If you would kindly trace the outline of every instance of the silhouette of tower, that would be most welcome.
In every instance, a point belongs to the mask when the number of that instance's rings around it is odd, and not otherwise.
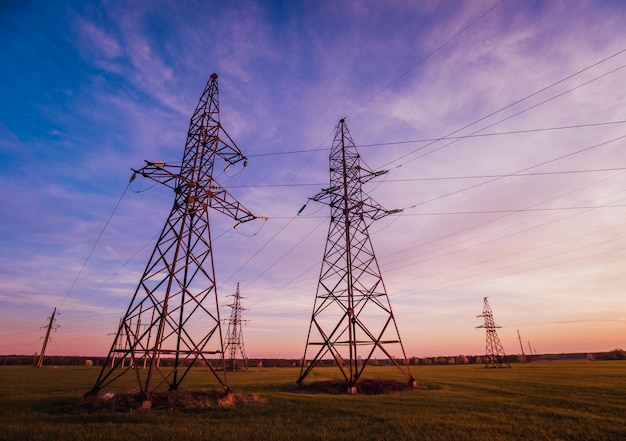
[[[300,375],[297,381],[298,386],[323,357],[331,356],[348,384],[348,392],[355,393],[364,369],[375,354],[386,356],[415,385],[406,356],[369,235],[368,229],[370,222],[400,210],[387,211],[362,192],[362,185],[387,171],[371,172],[361,165],[359,155],[343,118],[337,126],[334,140],[330,155],[330,186],[309,200],[327,203],[331,210],[331,219]],[[396,359],[392,353],[393,346],[402,358]],[[307,366],[307,355],[311,359]]]
[[[50,334],[52,330],[58,329],[59,325],[55,325],[56,317],[61,314],[56,312],[57,307],[55,307],[52,314],[48,319],[48,324],[45,326],[46,330],[46,334],[44,338],[43,337],[43,342],[41,352],[37,363],[37,367],[41,368],[43,366],[43,362],[45,357],[45,353],[47,345],[51,338]]]
[[[142,407],[151,407],[152,393],[161,387],[176,390],[194,365],[204,365],[223,389],[228,390],[225,367],[221,374],[212,365],[212,361],[223,359],[223,346],[209,220],[209,208],[223,213],[241,223],[256,218],[214,180],[215,161],[220,158],[226,162],[226,167],[242,162],[246,166],[247,160],[220,124],[217,74],[212,74],[191,117],[182,163],[178,165],[146,161],[146,166],[134,172],[132,179],[138,174],[171,188],[174,194],[174,203],[128,308],[119,326],[116,337],[94,387],[87,395],[97,395],[100,390],[128,371],[134,370],[143,400]],[[145,367],[148,373],[139,373],[139,367]],[[129,368],[122,368],[127,359]]]
[[[247,372],[247,361],[245,353],[244,341],[243,337],[241,312],[246,309],[241,307],[241,298],[238,282],[236,293],[228,297],[234,297],[233,303],[226,306],[231,307],[231,313],[227,329],[225,343],[225,350],[224,355],[228,354],[228,358],[227,363],[234,372],[237,368],[236,362],[237,354],[241,356],[242,362],[245,369]]]
[[[488,301],[487,297],[484,297],[483,308],[483,313],[477,317],[484,317],[484,324],[476,327],[479,328],[485,328],[486,332],[486,368],[490,367],[493,368],[512,367],[504,361],[505,355],[503,347],[495,329],[502,327],[495,324],[491,308]]]

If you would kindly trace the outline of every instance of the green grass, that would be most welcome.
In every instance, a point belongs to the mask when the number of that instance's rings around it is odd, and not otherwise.
[[[428,388],[393,394],[369,396],[335,395],[295,391],[295,382],[299,373],[299,368],[261,368],[246,372],[229,373],[228,382],[235,393],[262,398],[258,402],[184,410],[114,411],[87,412],[75,405],[93,385],[98,373],[97,367],[36,368],[12,366],[0,367],[0,440],[163,440],[167,439],[220,440],[407,440],[626,440],[626,361],[607,362],[542,363],[514,365],[512,369],[488,369],[474,365],[438,366],[413,366],[412,371],[419,384]],[[215,388],[214,381],[202,370],[198,369],[185,379],[181,389]],[[403,378],[395,368],[371,366],[365,372],[368,378]],[[338,371],[332,368],[316,368],[304,383],[337,378]],[[114,384],[118,391],[131,386],[121,381]]]

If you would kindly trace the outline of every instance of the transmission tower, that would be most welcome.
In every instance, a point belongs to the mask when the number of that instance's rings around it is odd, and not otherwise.
[[[241,317],[241,312],[246,309],[241,306],[241,298],[238,282],[236,293],[228,297],[234,297],[233,303],[226,306],[231,307],[231,313],[227,329],[225,343],[225,355],[228,354],[228,363],[234,372],[237,368],[236,362],[237,354],[241,356],[242,362],[245,369],[247,372],[247,361],[245,353],[244,341],[243,337],[242,326],[243,321]]]
[[[127,339],[125,337],[123,330],[121,334],[115,333],[117,332],[107,334],[108,336],[112,336],[116,337],[114,344],[116,350],[113,354],[112,358],[110,359],[111,367],[115,365],[116,354],[123,352],[123,348],[125,343],[127,343]],[[122,361],[121,368],[125,367],[125,363]],[[120,326],[122,325],[122,319],[120,319]]]
[[[408,362],[368,232],[369,223],[399,210],[386,210],[362,192],[362,185],[387,171],[371,172],[361,165],[359,155],[343,118],[337,126],[334,140],[330,155],[330,186],[310,199],[328,204],[331,210],[331,219],[300,375],[296,384],[301,385],[303,380],[324,357],[330,356],[340,370],[348,386],[348,393],[355,393],[364,369],[375,353],[383,353],[415,386],[415,381],[411,375]],[[402,355],[398,360],[392,354],[391,346]]]
[[[242,223],[256,218],[214,180],[215,161],[220,158],[224,160],[227,168],[240,162],[247,166],[247,160],[220,124],[217,74],[212,74],[200,98],[190,122],[182,163],[178,165],[147,161],[144,167],[134,171],[133,180],[138,174],[174,190],[174,203],[128,308],[119,326],[116,337],[94,387],[87,395],[97,395],[100,390],[128,371],[135,371],[144,407],[150,407],[154,390],[167,387],[171,391],[176,390],[194,365],[204,365],[220,387],[228,391],[225,365],[221,375],[211,361],[223,359],[223,346],[209,219],[210,207]],[[147,368],[147,373],[139,373],[140,366]],[[125,360],[129,368],[123,368]]]
[[[487,297],[484,297],[483,308],[483,313],[476,317],[484,317],[484,324],[476,327],[479,328],[485,328],[486,332],[486,368],[490,367],[493,368],[512,367],[504,361],[505,355],[504,349],[498,336],[496,329],[502,327],[495,324],[491,308]]]
[[[52,314],[48,319],[48,324],[44,327],[47,328],[45,338],[44,336],[41,352],[37,363],[37,367],[42,368],[47,344],[50,340],[50,335],[52,330],[58,329],[59,325],[55,325],[56,316],[58,315],[56,312],[56,307],[55,307]]]

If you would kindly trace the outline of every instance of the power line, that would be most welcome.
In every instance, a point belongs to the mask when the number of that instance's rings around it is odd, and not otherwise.
[[[125,188],[104,225],[91,249],[89,252],[80,269],[70,286],[65,295],[59,306],[59,310],[62,307],[86,266],[109,224],[113,216],[118,208],[130,185],[130,182]]]
[[[476,240],[488,235],[491,235],[511,228],[511,225],[497,230],[491,230],[487,233],[482,234],[461,240],[457,240],[452,244],[422,253],[419,255],[431,254],[446,248],[457,246],[463,247],[463,243],[472,242],[472,247],[481,246],[504,238],[523,233],[574,217],[582,215],[590,210],[585,210],[574,213],[570,213],[566,216],[551,220],[503,235],[483,242],[475,243]],[[507,213],[507,214],[493,218],[470,227],[466,227],[453,233],[449,233],[441,237],[424,242],[410,248],[411,250],[458,235],[494,222],[498,221],[517,213]],[[553,200],[558,200],[567,195],[592,187],[597,184],[613,178],[621,173],[613,176],[552,197],[548,199],[532,205],[526,208],[532,208],[537,207]],[[515,223],[512,227],[518,227],[531,221],[533,222],[543,218],[552,216],[553,212],[549,212],[545,215],[540,217],[534,217],[530,220]],[[403,267],[421,263],[430,259],[424,259],[416,262],[408,263],[406,258],[401,258],[392,263],[403,261]],[[438,258],[459,252],[459,249],[453,251],[449,251],[435,256],[432,258]],[[398,256],[409,249],[395,251],[393,256]],[[614,203],[623,201],[623,198],[613,202]],[[617,192],[617,194],[622,193],[626,190]]]
[[[521,173],[486,175],[470,175],[460,176],[438,177],[415,178],[399,179],[389,179],[385,182],[402,182],[425,181],[450,180],[475,179],[494,178],[519,177],[524,176],[539,176],[550,175],[573,174],[619,171],[626,170],[626,167],[616,167],[612,168],[592,169],[571,170],[544,172]]]
[[[454,282],[465,279],[471,278],[493,272],[535,262],[566,254],[571,254],[572,252],[590,248],[616,241],[613,239],[604,241],[578,247],[578,248],[562,251],[548,255],[539,257],[533,257],[522,262],[519,262],[485,270],[479,273],[470,274],[453,278],[446,279],[445,282]],[[626,250],[626,246],[621,248],[604,251],[594,254],[566,260],[549,264],[543,264],[538,267],[521,270],[509,274],[532,271],[573,262],[616,252],[620,252]],[[435,282],[415,288],[415,290],[422,290],[442,283],[440,282]],[[447,288],[448,288],[459,285],[448,285]]]
[[[592,123],[547,127],[486,133],[476,133],[472,134],[455,136],[447,135],[437,137],[408,140],[403,140],[356,145],[359,149],[364,148],[386,146],[393,145],[412,144],[426,142],[433,142],[445,140],[456,140],[499,136],[532,133],[536,133],[561,130],[566,130],[622,124],[626,123],[626,119],[616,121]],[[305,153],[312,153],[331,150],[328,148],[320,148],[314,149],[304,149],[259,153],[247,155],[249,158],[254,157],[276,156]]]
[[[512,252],[506,255],[490,258],[475,262],[470,263],[450,269],[446,269],[433,273],[422,275],[422,278],[427,278],[460,270],[475,266],[485,265],[484,264],[509,258],[525,254],[534,251],[555,246],[563,243],[577,239],[579,240],[584,237],[590,236],[595,234],[615,228],[615,226],[610,227],[595,231],[581,234],[576,236],[558,240],[548,243],[543,243],[540,245],[525,250]],[[593,246],[602,245],[615,241],[613,238],[578,248],[565,250],[565,251],[550,255],[549,257],[553,257],[556,255],[564,254],[581,249],[587,248]],[[530,261],[540,260],[548,257],[534,257]],[[483,245],[492,241],[488,241],[475,245],[478,246]],[[441,256],[436,256],[436,258],[443,257]],[[444,255],[448,255],[452,253],[447,253]]]
[[[447,273],[472,266],[511,257],[520,254],[526,253],[540,249],[553,246],[559,244],[576,239],[589,236],[615,228],[616,228],[616,225],[591,232],[588,232],[564,239],[553,241],[547,244],[543,244],[520,252],[511,253],[505,256],[484,260],[481,262],[473,263],[461,266],[450,270],[445,270],[437,273],[426,275],[428,276],[421,275],[420,279],[436,275]],[[561,252],[547,256],[537,257],[522,263],[526,263],[540,259],[544,259],[571,252],[590,247],[613,242],[614,238],[609,239],[601,242],[596,242],[595,244],[578,248],[574,250],[570,249],[564,252]],[[433,259],[426,259],[408,264],[406,264],[406,259],[402,259],[404,264],[399,267],[395,267],[390,271],[395,271],[403,267],[416,265],[425,261],[429,261]],[[472,248],[478,247],[494,241],[502,239],[506,237],[510,237],[512,235],[507,235],[476,244],[472,244]],[[531,229],[545,226],[546,222],[542,224],[520,231],[515,232],[514,234],[524,233]],[[435,259],[455,253],[462,250],[457,250],[434,256]],[[494,270],[490,270],[479,274],[472,274],[461,277],[462,278],[466,278],[471,277],[489,272]],[[563,218],[548,222],[548,223],[561,222]],[[474,237],[464,241],[474,240],[478,237]],[[455,242],[455,245],[459,245],[463,242]],[[447,235],[445,238],[451,237],[453,235]],[[506,267],[518,265],[516,264],[504,267],[505,269]],[[435,242],[435,240],[427,242],[428,243]],[[453,280],[457,280],[461,278],[451,279]],[[575,216],[582,213],[578,213],[574,215]],[[482,223],[480,226],[484,225],[486,223]],[[582,259],[573,259],[577,261]],[[461,232],[468,231],[466,229]],[[617,193],[624,193],[622,191]],[[566,216],[569,218],[573,216]],[[441,240],[442,238],[436,239]]]
[[[618,208],[622,208],[626,207],[626,204],[608,204],[610,205],[580,206],[563,207],[543,208],[504,209],[494,210],[453,211],[443,212],[427,212],[407,214],[407,213],[398,214],[398,216],[436,216],[459,215],[491,214],[506,213],[540,212],[541,211],[559,211],[574,210],[595,209]],[[307,219],[321,218],[325,218],[328,216],[306,216]],[[279,216],[273,216],[274,219],[286,219],[291,217]]]
[[[563,211],[568,210],[591,209],[620,208],[626,207],[626,204],[617,204],[615,205],[606,205],[584,206],[561,207],[547,208],[534,208],[514,209],[492,210],[461,211],[443,212],[431,212],[408,214],[404,214],[407,216],[430,216],[453,215],[489,214],[504,213],[518,213],[527,212],[550,211]]]
[[[597,144],[554,158],[507,175],[498,175],[494,178],[484,182],[477,184],[418,203],[408,207],[401,209],[401,216],[422,216],[431,215],[478,214],[501,213],[510,213],[530,211],[555,211],[575,209],[584,207],[539,208],[528,208],[513,210],[494,210],[470,211],[427,213],[407,214],[406,210],[431,202],[442,199],[446,197],[464,192],[506,177],[514,176],[519,173],[551,163],[565,158],[570,157],[624,138],[626,138],[626,135],[601,143]],[[586,208],[592,209],[599,208],[619,208],[623,205],[600,205],[598,206],[587,206]],[[314,218],[317,216],[305,216],[308,218]],[[278,216],[273,216],[273,218],[285,218]]]
[[[626,67],[626,65],[622,65],[617,68],[576,86],[520,111],[473,132],[469,135],[473,135],[534,109],[546,103],[554,100],[566,94],[588,85],[593,82],[612,74]],[[534,96],[539,92],[536,92],[505,107],[450,133],[453,134],[470,127],[498,113]],[[397,168],[441,150],[465,138],[462,137],[449,143],[426,152],[414,158],[408,160],[394,167]],[[386,167],[391,164],[420,151],[429,146],[434,144],[439,141],[434,141],[426,145],[386,163],[381,167]],[[554,86],[563,81],[563,79],[541,90],[540,92]]]
[[[452,192],[412,205],[403,209],[404,210],[414,208],[421,205],[438,200],[470,190],[496,181],[504,178],[505,177],[512,176],[542,166],[567,158],[611,143],[626,138],[626,134],[588,147],[539,163],[532,166],[526,167],[515,172],[490,179],[486,181]]]
[[[620,124],[626,123],[626,119],[617,121],[594,123],[559,126],[519,130],[515,130],[487,133],[475,133],[467,135],[457,136],[444,136],[440,137],[411,140],[377,143],[359,145],[358,148],[392,145],[408,144],[412,143],[427,142],[446,140],[465,139],[509,135],[531,133],[582,128],[596,127],[601,126]]]
[[[626,170],[626,167],[615,167],[611,168],[590,169],[568,170],[547,172],[518,173],[506,174],[476,175],[441,176],[437,177],[410,178],[398,179],[387,179],[383,182],[391,183],[400,182],[434,181],[447,180],[459,180],[476,179],[499,178],[533,176],[555,175],[568,174],[576,174],[621,171]],[[326,185],[328,183],[290,183],[288,184],[260,184],[240,185],[228,186],[228,188],[262,188],[285,187],[295,187],[318,186]]]

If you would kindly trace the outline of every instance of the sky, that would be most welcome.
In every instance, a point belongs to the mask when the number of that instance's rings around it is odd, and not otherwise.
[[[485,353],[485,330],[479,329],[484,297],[488,297],[506,354],[520,353],[520,343],[538,353],[589,352],[626,348],[626,186],[626,2],[585,0],[257,1],[0,1],[0,236],[0,354],[33,354],[40,351],[48,318],[57,307],[56,327],[46,354],[105,356],[174,200],[169,190],[140,178],[129,184],[132,168],[140,168],[146,160],[181,161],[191,115],[211,73],[218,73],[221,124],[249,160],[248,166],[221,173],[218,179],[248,210],[269,219],[249,222],[234,230],[234,221],[218,212],[210,213],[221,317],[229,317],[229,298],[240,284],[245,351],[249,358],[300,358],[303,353],[330,220],[328,206],[311,201],[299,216],[297,210],[329,183],[328,158],[336,125],[344,117],[364,165],[389,172],[363,186],[365,193],[386,208],[403,210],[377,221],[368,229],[407,356],[474,355]]]

